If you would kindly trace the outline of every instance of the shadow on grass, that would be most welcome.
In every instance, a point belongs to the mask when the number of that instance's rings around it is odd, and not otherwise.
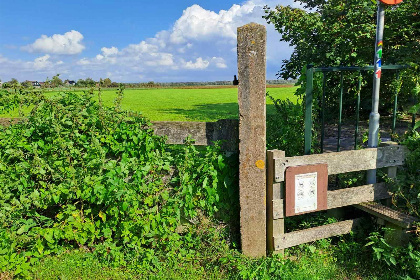
[[[192,108],[188,109],[179,108],[163,109],[159,110],[160,112],[168,114],[172,114],[182,116],[187,119],[193,121],[216,121],[222,119],[237,119],[239,110],[237,103],[230,103],[206,104],[200,104],[196,105]],[[267,114],[274,112],[275,109],[273,104],[267,104]]]

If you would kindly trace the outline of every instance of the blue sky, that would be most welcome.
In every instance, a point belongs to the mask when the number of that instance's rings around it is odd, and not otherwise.
[[[273,8],[276,4],[292,4],[292,0],[268,1],[255,0],[241,2],[233,1],[120,1],[74,0],[70,1],[48,0],[27,1],[19,0],[10,1],[0,0],[0,80],[6,81],[13,77],[19,80],[41,80],[59,73],[63,79],[77,79],[90,77],[96,79],[109,77],[115,82],[134,82],[201,81],[230,80],[237,71],[236,58],[236,28],[251,21],[267,25],[261,17],[263,13],[262,8],[266,3]],[[274,79],[281,65],[281,60],[290,56],[292,48],[283,42],[279,42],[280,36],[272,26],[267,26],[268,35],[267,52],[267,79]]]

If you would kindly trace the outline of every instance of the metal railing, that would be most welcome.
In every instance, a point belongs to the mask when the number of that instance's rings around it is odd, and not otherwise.
[[[325,123],[325,108],[326,86],[326,73],[331,72],[340,72],[340,84],[339,107],[338,126],[337,151],[340,151],[341,147],[342,118],[343,100],[344,89],[343,82],[343,73],[346,71],[355,72],[359,73],[357,89],[356,108],[356,119],[355,134],[354,136],[355,142],[354,146],[356,150],[359,131],[360,107],[360,96],[362,81],[362,71],[373,71],[375,66],[366,66],[362,67],[352,66],[330,67],[313,67],[312,65],[308,65],[306,71],[306,80],[305,115],[305,135],[304,154],[311,154],[312,140],[312,127],[313,123],[312,118],[313,96],[313,85],[314,73],[319,72],[323,73],[322,84],[321,111],[321,139],[320,152],[324,153]],[[398,92],[395,92],[394,99],[394,103],[392,123],[392,133],[396,132],[395,131],[398,96]],[[405,65],[383,65],[382,70],[397,70],[397,78],[399,78],[399,70],[409,68]]]

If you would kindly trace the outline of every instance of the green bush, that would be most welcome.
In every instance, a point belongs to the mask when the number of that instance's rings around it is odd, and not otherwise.
[[[6,128],[0,128],[0,268],[18,274],[27,272],[28,264],[34,263],[44,256],[73,248],[84,248],[113,265],[126,265],[139,259],[148,260],[150,264],[157,263],[159,255],[190,255],[194,250],[195,242],[191,242],[195,233],[191,226],[206,219],[215,220],[217,214],[222,226],[229,222],[229,217],[234,209],[236,193],[233,188],[232,171],[217,145],[198,152],[191,144],[173,150],[165,143],[165,139],[154,134],[149,122],[139,114],[119,110],[122,94],[120,89],[114,109],[99,106],[88,92],[81,96],[71,93],[65,93],[53,98],[36,97],[30,100],[35,106],[26,120]],[[16,104],[22,104],[22,95],[6,96]]]
[[[396,180],[391,179],[387,179],[390,184],[391,190],[394,194],[393,202],[399,209],[404,210],[410,214],[415,216],[420,217],[420,160],[419,162],[420,154],[420,135],[418,131],[413,131],[407,134],[405,138],[402,142],[408,149],[410,151],[407,155],[403,169],[398,172]]]
[[[398,275],[400,275],[399,279],[420,279],[420,259],[419,240],[414,240],[414,245],[410,243],[407,247],[394,247],[388,244],[382,236],[384,235],[377,232],[372,232],[368,238],[369,242],[365,245],[371,247],[373,255],[373,259],[378,262],[386,268]]]
[[[399,210],[419,218],[420,202],[420,135],[417,131],[413,130],[405,136],[402,142],[409,150],[406,157],[404,166],[399,170],[395,179],[384,177],[394,195],[392,200],[395,207]],[[420,279],[420,238],[418,232],[419,228],[417,225],[417,229],[412,231],[417,234],[413,234],[408,247],[394,247],[388,244],[384,238],[382,233],[374,232],[370,234],[367,245],[372,249],[373,259],[378,262],[380,262],[384,265],[391,271],[398,272],[399,275],[404,275],[405,279]],[[393,230],[384,228],[384,230]]]
[[[274,105],[275,109],[275,113],[273,114],[267,115],[267,134],[266,138],[267,144],[267,149],[277,149],[286,151],[286,156],[295,156],[304,154],[304,141],[305,133],[304,135],[305,119],[304,114],[305,110],[304,103],[299,101],[295,104],[288,99],[284,100],[275,98],[267,92],[266,94],[268,98],[270,98]],[[317,148],[316,145],[317,133],[316,129],[319,125],[315,123],[312,132],[312,152],[315,152]]]
[[[267,149],[277,149],[286,151],[286,156],[302,155],[304,148],[304,113],[302,104],[299,102],[296,104],[287,99],[286,100],[276,99],[267,93],[267,97],[271,99],[275,107],[275,114],[267,115]]]

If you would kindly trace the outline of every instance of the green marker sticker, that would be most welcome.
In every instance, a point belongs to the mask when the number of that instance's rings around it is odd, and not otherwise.
[[[378,50],[377,53],[378,58],[381,59],[382,57],[382,48]]]

